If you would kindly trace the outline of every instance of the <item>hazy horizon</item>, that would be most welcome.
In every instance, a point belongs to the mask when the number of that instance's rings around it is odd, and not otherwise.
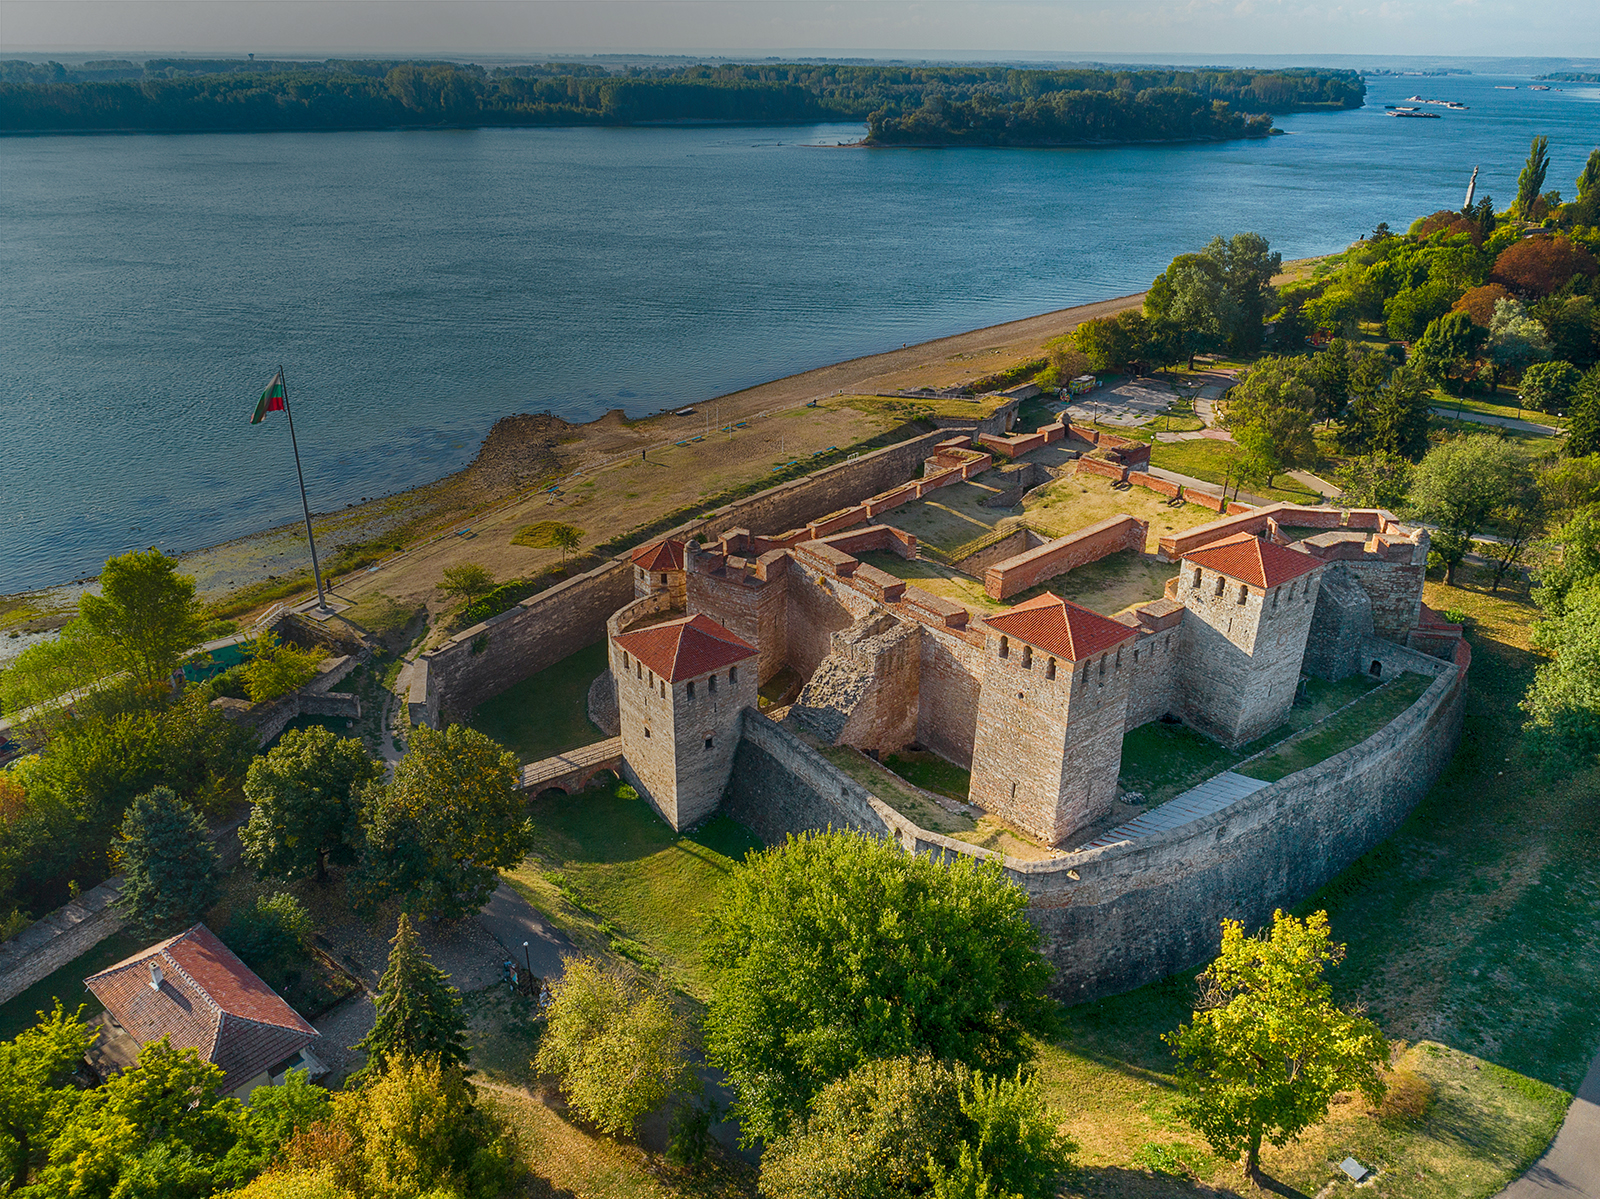
[[[526,58],[544,56],[627,54],[702,57],[845,57],[959,61],[1205,60],[1310,58],[1543,59],[1566,62],[1600,57],[1600,5],[1574,9],[1490,0],[1444,0],[1312,5],[1296,0],[1158,0],[1118,4],[1089,0],[937,0],[770,0],[409,0],[8,0],[0,37],[1,54],[236,55]]]

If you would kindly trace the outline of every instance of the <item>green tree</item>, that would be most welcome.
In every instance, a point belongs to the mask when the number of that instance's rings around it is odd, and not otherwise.
[[[687,1027],[664,990],[589,958],[569,959],[563,976],[553,987],[553,1000],[534,1064],[539,1071],[555,1076],[574,1111],[607,1134],[631,1135],[640,1119],[663,1105],[687,1080]]]
[[[35,719],[50,723],[49,718],[60,714],[78,692],[124,668],[124,659],[118,646],[96,633],[80,618],[65,625],[56,639],[41,642],[25,649],[0,676],[0,710],[12,717],[36,708]]]
[[[1521,303],[1513,299],[1498,300],[1489,328],[1486,353],[1492,372],[1492,389],[1497,393],[1501,373],[1505,371],[1516,372],[1549,356],[1549,345],[1542,325],[1527,314]]]
[[[250,699],[254,702],[266,702],[288,694],[315,678],[320,664],[325,656],[321,650],[303,649],[283,641],[272,630],[262,632],[255,640],[248,660],[240,667]]]
[[[571,553],[575,552],[581,543],[582,537],[581,531],[575,527],[568,524],[561,524],[551,533],[551,539],[554,546],[562,551],[562,561],[566,562]]]
[[[195,593],[194,578],[177,574],[177,561],[152,548],[146,551],[134,551],[107,559],[100,576],[101,595],[85,594],[80,601],[81,619],[91,632],[120,647],[126,667],[138,682],[149,685],[165,679],[200,642],[202,633],[202,610]]]
[[[841,1196],[905,1199],[930,1195],[938,1199],[1001,1199],[1053,1199],[1061,1173],[1068,1167],[1073,1146],[1059,1131],[1060,1115],[1045,1104],[1037,1078],[991,1078],[962,1065],[922,1056],[868,1061],[819,1092],[802,1127],[773,1141],[762,1158],[761,1193],[769,1199],[836,1199]]]
[[[1271,280],[1281,268],[1281,254],[1271,251],[1267,239],[1256,233],[1240,233],[1227,240],[1216,236],[1201,252],[1221,266],[1230,321],[1226,331],[1230,348],[1237,353],[1254,353],[1260,349],[1263,340],[1265,315],[1272,298]]]
[[[1496,591],[1509,573],[1522,567],[1525,557],[1538,538],[1545,533],[1550,516],[1547,494],[1540,476],[1525,458],[1514,464],[1508,475],[1506,495],[1492,517],[1497,534],[1493,540],[1479,543],[1479,549],[1495,564],[1491,590]]]
[[[90,1199],[167,1199],[199,1199],[211,1193],[218,1164],[232,1149],[243,1127],[239,1101],[219,1096],[224,1071],[199,1057],[195,1049],[173,1050],[165,1037],[142,1046],[137,1064],[80,1097],[50,1143],[47,1161],[39,1171],[32,1194]]]
[[[1522,702],[1536,746],[1559,751],[1564,756],[1590,760],[1600,751],[1600,576],[1592,573],[1574,581],[1562,597],[1559,608],[1534,624],[1533,641],[1552,656],[1538,666],[1534,681]],[[1585,547],[1593,566],[1593,545]]]
[[[448,976],[431,962],[404,912],[399,917],[388,960],[375,1002],[377,1015],[374,1026],[356,1047],[368,1055],[360,1076],[367,1079],[388,1068],[389,1062],[397,1057],[437,1061],[450,1068],[464,1068],[470,1051],[464,1041],[465,1027],[460,992],[448,983]]]
[[[1315,399],[1312,414],[1314,420],[1327,423],[1343,419],[1349,402],[1352,362],[1348,343],[1341,338],[1334,338],[1325,350],[1311,358],[1303,375],[1313,390]]]
[[[359,900],[369,909],[390,896],[398,896],[406,912],[436,919],[454,919],[479,911],[499,882],[499,870],[516,865],[531,849],[533,830],[516,787],[520,769],[516,757],[477,730],[454,725],[442,732],[421,725],[412,731],[408,752],[396,766],[392,783],[367,788],[363,814],[364,851],[355,882]]]
[[[706,1023],[710,1058],[727,1072],[739,1090],[738,1110],[747,1136],[770,1138],[790,1129],[816,1093],[869,1058],[927,1053],[994,1072],[1010,1073],[1032,1056],[1031,1036],[1051,1029],[1055,1004],[1044,995],[1051,968],[1038,952],[1038,932],[1026,918],[1027,898],[993,863],[939,862],[852,832],[829,832],[793,838],[738,865],[725,885],[707,957],[720,966]]]
[[[1531,364],[1522,375],[1519,397],[1523,407],[1546,413],[1560,413],[1566,411],[1582,378],[1581,373],[1570,363],[1563,361],[1552,361]]]
[[[1432,390],[1431,382],[1420,368],[1410,364],[1389,371],[1381,355],[1370,355],[1355,367],[1352,377],[1352,400],[1350,416],[1341,436],[1351,447],[1368,454],[1388,455],[1414,461],[1427,452]]]
[[[114,852],[123,873],[123,886],[114,904],[131,923],[148,928],[195,920],[220,895],[219,860],[203,820],[168,787],[158,786],[134,799],[123,818]]]
[[[1355,1088],[1376,1103],[1385,1089],[1378,1070],[1389,1049],[1374,1022],[1336,1007],[1323,970],[1343,960],[1344,947],[1332,941],[1325,912],[1314,913],[1303,922],[1278,910],[1269,934],[1247,937],[1240,922],[1223,920],[1221,954],[1199,977],[1200,998],[1191,1023],[1163,1036],[1179,1059],[1180,1114],[1198,1129],[1217,1155],[1236,1162],[1243,1155],[1246,1176],[1259,1180],[1259,1149],[1264,1138],[1281,1147],[1326,1114],[1334,1093]]]
[[[1534,220],[1535,206],[1542,192],[1549,165],[1548,138],[1543,135],[1536,135],[1532,140],[1528,156],[1518,179],[1517,197],[1512,210],[1515,216],[1524,220]]]
[[[1464,288],[1442,279],[1433,279],[1414,287],[1404,288],[1384,303],[1384,316],[1386,332],[1391,339],[1411,343],[1422,337],[1430,322],[1449,313],[1453,305],[1464,293]]]
[[[371,759],[359,738],[340,739],[323,727],[287,731],[273,749],[251,762],[243,791],[252,804],[249,822],[239,832],[246,860],[260,876],[287,882],[314,875],[319,886],[326,884],[329,865],[348,866],[356,861],[360,844],[361,792],[381,778],[381,767]]]
[[[1121,370],[1140,356],[1141,346],[1137,344],[1127,323],[1114,316],[1087,320],[1080,324],[1072,334],[1073,348],[1083,355],[1094,371]]]
[[[1431,449],[1413,473],[1410,511],[1416,518],[1437,526],[1431,541],[1446,565],[1446,585],[1454,585],[1454,573],[1471,548],[1474,537],[1510,498],[1518,473],[1526,469],[1525,460],[1515,444],[1487,432],[1455,438]]]
[[[82,1007],[69,1015],[57,999],[52,1014],[37,1013],[39,1021],[8,1041],[0,1042],[0,1166],[7,1191],[16,1191],[27,1183],[34,1163],[42,1159],[48,1148],[48,1135],[70,1112],[80,1093],[71,1079],[77,1064],[94,1040],[97,1032],[82,1022]]]
[[[1342,504],[1352,508],[1380,508],[1396,512],[1404,506],[1409,487],[1412,464],[1397,456],[1378,453],[1350,460],[1345,469]]]
[[[239,1138],[225,1156],[215,1174],[229,1188],[242,1186],[273,1164],[283,1146],[299,1132],[329,1119],[332,1110],[329,1091],[309,1082],[307,1069],[294,1069],[286,1072],[280,1084],[258,1088],[251,1092],[249,1104],[244,1110]]]
[[[288,969],[306,956],[311,933],[311,918],[304,906],[293,896],[285,892],[276,892],[258,896],[252,906],[236,908],[221,938],[247,965],[273,985],[279,985]]]
[[[1151,324],[1168,332],[1181,356],[1187,357],[1189,369],[1193,371],[1196,354],[1221,348],[1238,325],[1239,311],[1229,291],[1224,266],[1214,258],[1203,254],[1179,255],[1152,284],[1144,300],[1144,315]]]
[[[1569,457],[1580,458],[1600,452],[1600,364],[1583,374],[1573,393],[1568,433],[1562,452]]]
[[[1600,178],[1600,149],[1593,149],[1576,180],[1577,197],[1571,214],[1573,223],[1579,226],[1590,226],[1600,224]]]
[[[1447,385],[1454,379],[1459,381],[1470,367],[1486,337],[1485,331],[1475,325],[1465,311],[1452,311],[1431,321],[1415,345],[1414,360],[1421,369]]]
[[[1565,616],[1567,596],[1581,586],[1600,575],[1600,503],[1592,502],[1574,512],[1547,540],[1537,547],[1543,566],[1538,572],[1538,583],[1531,595],[1547,618]]]
[[[459,601],[462,606],[468,606],[494,589],[496,584],[493,573],[484,565],[469,562],[445,568],[443,572],[443,580],[438,588],[439,592],[448,599]]]
[[[1270,486],[1280,472],[1313,465],[1319,457],[1312,429],[1313,412],[1317,403],[1314,387],[1306,380],[1306,360],[1270,357],[1261,359],[1247,371],[1243,380],[1228,393],[1225,422],[1244,455],[1243,469],[1248,477],[1260,476]]]

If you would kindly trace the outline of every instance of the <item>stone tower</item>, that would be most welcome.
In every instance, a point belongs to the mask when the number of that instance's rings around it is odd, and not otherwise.
[[[1297,691],[1324,563],[1309,554],[1275,545],[1249,534],[1237,534],[1184,555],[1174,597],[1185,605],[1184,651],[1179,688],[1185,719],[1197,728],[1235,747],[1270,732],[1285,719]]]
[[[686,543],[675,539],[668,539],[642,545],[631,552],[630,557],[634,574],[635,598],[641,598],[660,592],[668,593],[674,607],[681,611],[685,608],[687,590]]]
[[[1048,844],[1058,844],[1108,811],[1115,800],[1132,667],[1130,645],[1139,631],[1048,593],[987,619],[970,792],[971,801]]]
[[[691,826],[715,810],[727,783],[740,731],[740,714],[745,707],[757,707],[757,650],[709,617],[698,614],[634,628],[611,638],[610,663],[617,690],[625,776],[676,831]]]

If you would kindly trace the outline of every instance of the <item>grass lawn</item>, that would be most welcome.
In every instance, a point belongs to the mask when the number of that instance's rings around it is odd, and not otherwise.
[[[650,967],[660,965],[669,983],[700,1002],[709,996],[709,976],[701,939],[702,924],[714,905],[719,884],[737,860],[761,844],[748,830],[728,819],[716,816],[689,833],[678,835],[641,799],[623,799],[619,782],[570,796],[547,795],[529,805],[538,838],[532,855],[506,876],[515,888],[571,935],[581,948],[597,952],[612,950]]]
[[[1225,481],[1238,482],[1237,477],[1231,473],[1240,457],[1240,452],[1234,443],[1213,439],[1198,439],[1168,443],[1157,443],[1152,450],[1152,465],[1219,485]],[[1279,474],[1271,486],[1246,484],[1244,490],[1272,501],[1305,504],[1319,502],[1318,492],[1302,485],[1287,475]]]
[[[49,1013],[58,998],[69,1012],[84,1004],[84,1018],[88,1019],[103,1010],[103,1004],[84,987],[82,980],[138,952],[154,940],[123,931],[113,935],[0,1006],[0,1040],[9,1040],[36,1022],[36,1012]]]
[[[577,652],[550,667],[531,676],[476,708],[469,723],[519,756],[525,764],[604,739],[605,734],[588,720],[587,692],[594,679],[606,668],[606,648],[603,640]]]
[[[1430,677],[1410,672],[1406,673],[1332,717],[1307,736],[1257,758],[1237,770],[1246,776],[1272,782],[1325,760],[1365,740],[1407,709],[1426,691],[1433,681]]]
[[[1008,608],[1048,591],[1110,616],[1133,604],[1160,599],[1166,583],[1177,572],[1174,564],[1157,562],[1153,556],[1122,551],[1079,567],[1002,601],[989,597],[981,580],[930,560],[907,561],[887,551],[869,551],[860,555],[862,560],[931,593],[981,612],[993,612]]]
[[[970,789],[971,773],[927,751],[908,751],[903,754],[889,756],[884,763],[890,770],[925,790],[965,803]]]
[[[1295,702],[1283,724],[1256,741],[1233,750],[1184,725],[1157,721],[1130,730],[1124,737],[1119,780],[1124,789],[1144,794],[1148,804],[1162,803],[1266,747],[1326,717],[1372,689],[1377,684],[1367,676],[1357,675],[1335,682],[1308,678],[1304,692]]]

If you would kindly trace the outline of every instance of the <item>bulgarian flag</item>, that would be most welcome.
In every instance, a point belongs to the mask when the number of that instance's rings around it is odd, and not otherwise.
[[[281,367],[262,394],[250,422],[252,424],[261,423],[269,412],[286,410],[286,390]]]

